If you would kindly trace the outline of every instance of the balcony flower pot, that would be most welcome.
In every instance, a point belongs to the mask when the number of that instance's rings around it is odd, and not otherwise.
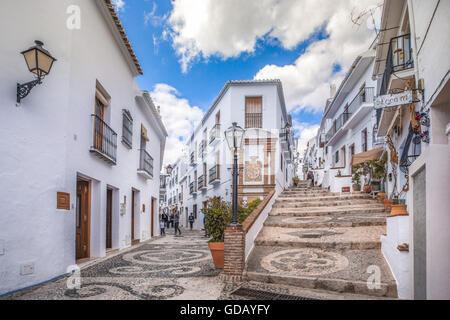
[[[386,196],[386,193],[384,192],[380,192],[377,194],[377,198],[379,203],[383,203]]]
[[[372,189],[370,185],[364,185],[363,188],[363,192],[368,193],[370,193]]]
[[[384,199],[384,208],[386,212],[389,212],[391,209],[393,201],[392,199]]]
[[[361,191],[361,186],[358,184],[354,184],[353,183],[352,188],[354,192],[358,192]]]
[[[408,214],[407,209],[406,211],[407,205],[405,204],[392,204],[390,216],[407,216]]]
[[[214,263],[214,264],[217,269],[223,269],[224,267],[224,242],[210,242],[208,243]]]

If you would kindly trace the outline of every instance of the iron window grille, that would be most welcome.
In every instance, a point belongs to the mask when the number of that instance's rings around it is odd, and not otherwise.
[[[123,110],[123,116],[122,137],[122,142],[131,149],[132,147],[132,140],[133,120],[131,114],[128,110],[124,109]]]

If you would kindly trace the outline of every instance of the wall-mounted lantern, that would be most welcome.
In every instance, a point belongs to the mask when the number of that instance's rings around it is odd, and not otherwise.
[[[171,165],[169,164],[166,168],[166,172],[169,176],[170,175],[173,169]]]
[[[42,79],[49,74],[53,64],[56,60],[48,51],[43,48],[43,42],[36,40],[34,46],[20,53],[24,55],[24,57],[28,68],[30,72],[34,73],[37,77],[37,79],[23,84],[17,84],[17,104],[30,93],[31,89],[37,85],[42,83]]]

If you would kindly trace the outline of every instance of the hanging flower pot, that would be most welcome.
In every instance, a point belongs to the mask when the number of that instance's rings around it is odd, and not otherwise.
[[[380,192],[377,194],[377,198],[379,203],[383,203],[386,196],[386,193],[382,192]]]
[[[391,199],[384,199],[384,209],[386,212],[390,212],[392,205],[393,200]]]

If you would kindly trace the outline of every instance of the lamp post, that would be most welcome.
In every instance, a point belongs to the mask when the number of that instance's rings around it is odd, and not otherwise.
[[[17,104],[30,93],[31,89],[37,85],[42,83],[42,79],[49,74],[53,64],[56,60],[48,51],[43,48],[43,42],[36,40],[34,46],[20,53],[24,56],[29,71],[37,76],[37,79],[23,84],[17,84]]]
[[[232,225],[238,225],[237,213],[237,209],[238,177],[238,171],[237,150],[241,147],[243,140],[245,130],[238,126],[235,121],[230,128],[225,131],[225,135],[228,145],[230,149],[233,153],[234,158],[233,163],[233,191],[232,208],[233,212],[232,219]]]
[[[166,173],[170,176],[171,173],[173,169],[171,165],[169,164],[166,168]]]

